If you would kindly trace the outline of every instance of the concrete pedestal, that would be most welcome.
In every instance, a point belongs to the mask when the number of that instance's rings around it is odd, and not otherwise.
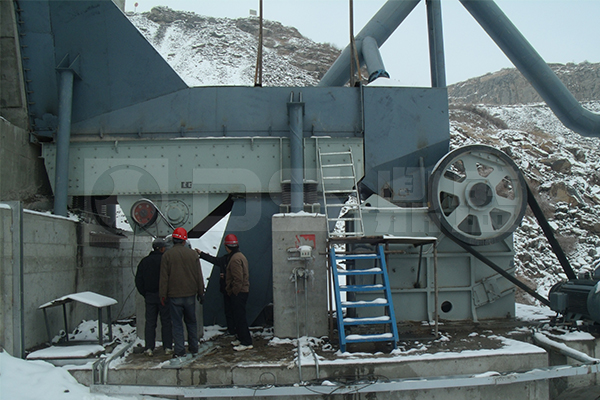
[[[328,334],[327,269],[325,251],[327,234],[326,229],[326,219],[324,215],[316,214],[300,213],[296,214],[275,214],[272,219],[273,247],[273,280],[274,336],[282,338],[294,338],[300,336],[322,337]],[[300,246],[311,246],[311,256],[307,258],[302,258],[299,250]]]

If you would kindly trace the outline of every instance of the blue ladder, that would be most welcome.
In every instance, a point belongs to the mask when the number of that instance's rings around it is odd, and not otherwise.
[[[384,245],[380,244],[377,248],[377,252],[370,254],[336,254],[333,246],[329,250],[329,254],[333,275],[340,351],[345,352],[347,343],[391,342],[396,350],[398,339],[398,332],[387,271],[384,252]],[[383,307],[387,312],[380,316],[372,317],[350,318],[343,316],[343,309],[356,308],[362,307]],[[339,276],[360,276],[370,275],[375,277],[380,275],[382,283],[366,285],[340,285]],[[350,270],[337,268],[337,260],[365,260],[367,259],[378,260],[378,264],[371,268]],[[365,292],[382,293],[384,297],[368,301],[341,301],[341,292]],[[378,333],[360,335],[356,334],[346,335],[346,327],[358,325],[372,325],[382,332]],[[390,325],[390,332],[385,332],[385,326]]]

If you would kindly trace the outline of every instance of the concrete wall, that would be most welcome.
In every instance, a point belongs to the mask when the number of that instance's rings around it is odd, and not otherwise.
[[[27,128],[27,114],[25,90],[22,83],[23,79],[17,29],[16,29],[14,5],[13,1],[3,1],[0,1],[0,115],[13,124],[23,129]]]
[[[51,194],[49,183],[43,164],[39,145],[29,143],[29,135],[27,131],[12,124],[0,116],[0,200],[18,200],[33,204],[40,199]]]
[[[47,176],[41,158],[41,149],[39,145],[30,143],[29,126],[27,111],[27,101],[25,93],[23,74],[18,36],[16,28],[14,5],[13,1],[0,1],[0,200],[19,200],[33,203],[40,197],[47,196],[51,194]]]
[[[325,245],[327,236],[325,215],[313,214],[278,214],[272,217],[273,285],[274,332],[275,337],[285,338],[296,337],[299,329],[300,336],[320,337],[328,335],[327,270],[325,252]],[[313,249],[313,258],[306,265],[304,261],[291,261],[287,258],[300,256],[297,252],[290,253],[287,249],[295,249],[300,245],[310,245]],[[298,279],[298,292],[294,283],[291,278],[294,268],[305,268],[313,272],[308,279]]]
[[[118,242],[118,248],[97,247],[91,245],[90,238],[102,228],[73,220],[25,210],[22,215],[23,320],[24,334],[23,347],[27,349],[45,343],[48,339],[42,311],[37,308],[44,303],[67,294],[85,291],[91,291],[114,298],[119,302],[111,308],[113,320],[132,316],[135,312],[134,277],[135,268],[141,257],[147,254],[150,247],[150,237],[133,238],[124,236]],[[16,261],[18,270],[18,254],[14,251],[18,247],[20,236],[13,223],[14,214],[12,209],[0,203],[0,295],[2,302],[0,309],[0,345],[16,356],[20,356],[18,312],[19,293],[13,289],[14,265]],[[97,309],[74,302],[67,305],[69,330],[73,329],[83,320],[97,320]],[[60,329],[64,329],[61,306],[48,309],[51,334],[56,335]]]

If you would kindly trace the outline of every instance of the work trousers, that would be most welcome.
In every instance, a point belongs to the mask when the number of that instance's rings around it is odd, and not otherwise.
[[[188,337],[188,349],[190,353],[198,353],[198,343],[197,324],[195,308],[195,296],[189,296],[187,297],[174,297],[169,299],[171,306],[171,312],[173,336],[175,346],[174,351],[175,356],[184,356],[185,354],[183,321],[186,324]]]
[[[226,319],[227,329],[227,333],[232,335],[236,335],[235,325],[235,321],[233,315],[232,301],[231,297],[227,293],[223,293],[224,301],[224,311]]]
[[[152,301],[145,303],[145,348],[148,349],[154,350],[156,339],[156,332],[158,317],[160,314],[162,341],[164,349],[171,349],[173,345],[172,327],[170,310],[170,306],[168,303],[163,306],[159,303]]]
[[[247,346],[252,344],[252,338],[249,330],[247,321],[246,316],[246,305],[248,297],[248,293],[241,292],[237,295],[233,294],[230,296],[232,304],[232,309],[236,335],[241,344]]]

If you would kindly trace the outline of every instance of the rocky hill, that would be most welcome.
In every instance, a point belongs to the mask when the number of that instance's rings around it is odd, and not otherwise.
[[[600,138],[585,138],[565,128],[515,69],[503,70],[457,84],[449,88],[451,99],[450,120],[451,144],[453,148],[470,144],[489,144],[504,151],[515,160],[536,194],[576,272],[583,274],[600,265]],[[131,20],[189,85],[253,85],[256,60],[258,21],[255,17],[235,19],[206,17],[187,12],[181,12],[159,7],[148,13],[128,15]],[[282,26],[279,22],[265,21],[263,86],[314,86],[339,54],[339,50],[325,44],[316,43],[304,37],[294,28]],[[516,275],[544,295],[553,284],[565,277],[534,217],[528,214],[514,234]],[[581,63],[552,66],[564,83],[589,110],[600,113],[600,64]],[[526,297],[521,297],[520,302],[531,301]]]
[[[131,13],[127,16],[148,40],[180,75],[189,86],[234,85],[252,86],[254,82],[257,56],[259,21],[257,17],[232,19],[203,16],[192,12],[176,11],[166,7],[155,7],[150,12],[138,14]],[[286,27],[278,22],[263,20],[263,86],[312,86],[316,84],[339,55],[341,51],[328,44],[317,43],[304,37],[294,27]]]
[[[537,103],[543,102],[535,90],[517,69],[511,68],[491,73],[449,86],[449,95],[452,102],[467,104],[507,105]],[[592,63],[584,62],[579,64],[550,64],[551,68],[574,96],[577,100],[582,101],[600,100],[600,63]]]

